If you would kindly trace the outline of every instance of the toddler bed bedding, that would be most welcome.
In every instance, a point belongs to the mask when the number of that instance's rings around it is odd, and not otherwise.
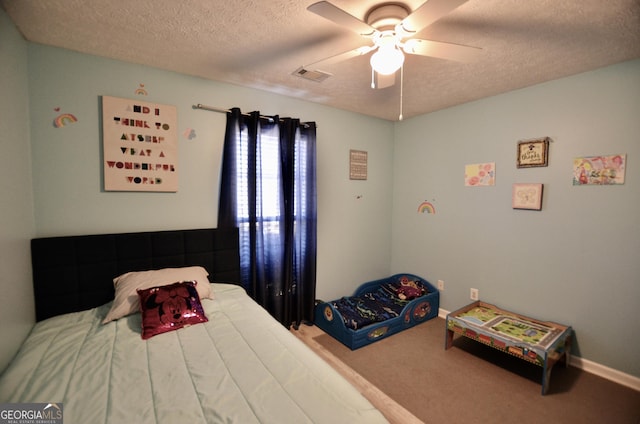
[[[269,423],[383,423],[388,421],[353,386],[257,304],[235,281],[239,280],[238,229],[201,229],[44,238],[32,240],[32,258],[37,322],[15,357],[0,377],[0,404],[37,403],[61,405],[65,423]]]
[[[362,284],[353,295],[332,301],[317,303],[315,310],[315,324],[320,328],[353,350],[364,346],[437,316],[439,307],[439,293],[427,280],[412,274],[397,274],[390,277]]]

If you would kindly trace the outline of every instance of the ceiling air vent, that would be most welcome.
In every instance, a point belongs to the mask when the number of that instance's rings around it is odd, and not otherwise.
[[[309,80],[317,82],[321,82],[333,75],[331,74],[317,70],[313,70],[305,69],[304,67],[300,67],[295,72],[294,70],[293,75]]]

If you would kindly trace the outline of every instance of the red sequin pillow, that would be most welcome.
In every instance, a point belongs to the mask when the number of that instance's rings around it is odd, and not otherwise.
[[[189,281],[173,283],[169,285],[144,289],[137,291],[140,303],[140,308],[142,315],[142,338],[147,339],[155,335],[175,330],[191,325],[209,321],[204,313],[196,287],[196,282]]]

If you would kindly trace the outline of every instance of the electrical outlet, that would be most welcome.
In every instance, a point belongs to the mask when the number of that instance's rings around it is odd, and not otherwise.
[[[475,288],[471,288],[470,291],[470,296],[471,300],[477,301],[479,298],[479,290]]]
[[[438,290],[444,290],[444,281],[442,280],[438,280],[437,282],[437,286]]]

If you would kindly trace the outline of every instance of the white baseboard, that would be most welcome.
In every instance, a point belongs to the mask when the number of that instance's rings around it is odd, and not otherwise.
[[[445,310],[441,308],[439,308],[438,318],[446,319],[446,317],[450,311]]]
[[[570,365],[582,370],[635,390],[640,392],[640,378],[634,376],[606,366],[597,363],[574,355],[572,355],[570,361]],[[449,311],[440,308],[438,315],[439,318],[445,319]]]
[[[617,370],[597,363],[574,355],[571,355],[570,365],[619,384],[628,387],[637,391],[640,391],[640,378],[634,376]]]

